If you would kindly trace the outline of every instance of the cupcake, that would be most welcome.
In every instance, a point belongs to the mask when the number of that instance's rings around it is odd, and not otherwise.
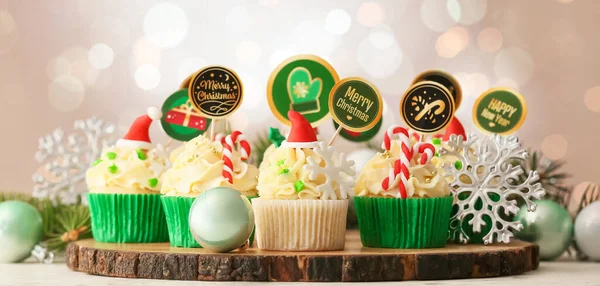
[[[194,199],[208,189],[219,187],[231,187],[250,199],[256,197],[257,192],[256,187],[257,183],[258,169],[254,166],[245,162],[238,150],[233,150],[231,157],[232,169],[232,184],[223,174],[224,166],[223,153],[224,149],[223,145],[219,140],[215,141],[211,140],[204,135],[200,135],[173,151],[170,156],[172,167],[164,173],[161,191],[164,195],[162,201],[166,215],[169,233],[169,239],[172,246],[181,247],[200,247],[193,237],[189,229],[189,223],[188,216]]]
[[[402,193],[399,186],[402,182],[400,173],[392,182],[383,183],[394,171],[395,165],[400,163],[400,145],[392,140],[390,150],[377,155],[367,163],[356,181],[354,202],[357,214],[361,240],[364,247],[389,248],[427,248],[444,247],[447,241],[449,221],[453,200],[448,182],[441,168],[442,161],[431,152],[429,154],[432,158],[423,164],[420,154],[413,153],[408,166],[409,176]]]
[[[353,178],[354,172],[353,161],[348,161],[343,154],[338,153],[323,142],[318,142],[314,129],[304,117],[295,111],[289,111],[288,117],[292,123],[291,131],[286,141],[265,158],[259,175],[257,187],[260,197],[252,201],[255,217],[257,248],[268,250],[289,251],[311,251],[342,250],[344,246],[348,199],[352,194]]]
[[[168,160],[163,148],[159,144],[154,148],[150,141],[148,130],[153,120],[159,120],[161,116],[159,109],[150,107],[147,115],[139,116],[133,123],[129,131],[123,139],[119,139],[116,144],[103,150],[101,157],[86,172],[86,182],[89,192],[87,197],[89,203],[93,236],[98,242],[129,243],[166,242],[168,238],[166,222],[160,199],[161,176],[168,167]]]

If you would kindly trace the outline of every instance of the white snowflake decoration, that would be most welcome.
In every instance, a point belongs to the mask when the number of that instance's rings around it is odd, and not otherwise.
[[[54,203],[71,204],[80,202],[87,204],[85,197],[87,190],[85,183],[85,173],[95,160],[99,158],[104,147],[114,144],[115,126],[95,117],[74,121],[74,132],[66,137],[63,130],[59,128],[55,129],[51,134],[39,138],[39,147],[34,159],[42,165],[32,177],[34,182],[33,195],[38,198],[50,198]]]
[[[324,183],[317,186],[317,190],[323,193],[321,199],[325,200],[332,199],[338,199],[335,190],[335,183],[339,187],[341,199],[346,199],[353,195],[354,179],[355,172],[354,167],[354,161],[347,160],[346,155],[343,153],[336,152],[334,148],[328,145],[324,142],[320,142],[316,148],[314,148],[314,152],[320,156],[325,162],[325,166],[321,166],[314,158],[308,157],[307,160],[307,164],[303,167],[309,174],[309,180],[316,180],[319,175],[324,175],[326,179]],[[337,180],[331,179],[333,178],[337,178]]]
[[[517,159],[526,159],[528,155],[526,151],[521,148],[518,138],[514,136],[505,137],[497,135],[492,135],[480,141],[475,134],[471,134],[468,140],[464,141],[462,137],[451,136],[446,146],[440,150],[440,155],[456,158],[463,164],[459,171],[454,165],[444,167],[446,174],[451,181],[452,191],[456,198],[455,209],[456,213],[451,218],[449,236],[451,240],[466,243],[471,239],[463,229],[465,220],[471,226],[474,233],[481,233],[486,224],[484,218],[491,220],[490,230],[482,239],[485,244],[497,242],[510,243],[514,231],[520,231],[523,227],[519,221],[511,221],[502,216],[502,212],[507,216],[515,215],[519,210],[517,203],[519,197],[526,203],[528,211],[535,211],[536,205],[532,200],[542,198],[545,192],[538,180],[539,176],[537,172],[531,171],[525,180],[520,183],[519,178],[524,172],[520,165],[510,165],[510,160]]]

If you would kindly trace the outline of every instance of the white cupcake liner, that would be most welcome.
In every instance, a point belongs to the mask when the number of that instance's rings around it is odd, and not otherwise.
[[[252,201],[255,216],[256,234],[256,242],[259,249],[282,251],[315,251],[338,250],[344,249],[347,210],[348,206],[348,200],[271,200],[258,198]]]

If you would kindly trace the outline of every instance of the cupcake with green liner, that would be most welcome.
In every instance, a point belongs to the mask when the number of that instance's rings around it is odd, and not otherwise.
[[[315,251],[340,250],[344,248],[348,198],[352,196],[353,177],[354,173],[353,161],[348,161],[344,156],[322,142],[318,141],[314,130],[308,121],[296,111],[289,111],[288,117],[292,123],[291,133],[280,147],[275,147],[264,159],[258,179],[258,189],[260,197],[252,201],[255,219],[257,247],[261,249],[283,251]]]
[[[147,115],[139,116],[133,123],[128,133],[113,146],[103,150],[102,155],[86,172],[86,182],[89,192],[87,197],[89,203],[93,236],[98,242],[131,243],[164,242],[168,240],[167,228],[164,214],[160,199],[161,176],[168,167],[169,163],[167,156],[162,146],[158,145],[154,148],[150,141],[148,130],[153,120],[159,120],[161,116],[160,111],[154,107],[150,107]]]
[[[405,186],[406,192],[406,198],[401,198],[399,187],[402,179],[399,174],[385,191],[381,184],[393,171],[395,162],[399,159],[401,148],[397,142],[392,141],[390,150],[377,155],[366,164],[356,181],[354,202],[357,214],[361,240],[364,247],[387,248],[428,248],[445,247],[447,239],[450,214],[453,202],[449,185],[441,167],[443,163],[439,157],[434,157],[424,165],[418,162],[419,154],[414,154],[410,161],[409,171],[410,175]]]
[[[161,192],[163,194],[162,201],[165,210],[169,233],[169,239],[172,246],[181,247],[200,247],[193,237],[190,231],[188,218],[190,209],[195,198],[207,190],[216,187],[231,187],[250,199],[256,198],[257,193],[256,187],[257,183],[258,169],[254,166],[245,162],[238,151],[233,150],[232,155],[233,171],[233,185],[223,176],[224,162],[222,158],[224,148],[222,142],[211,140],[204,135],[200,135],[176,149],[171,154],[172,167],[164,173],[163,178]]]

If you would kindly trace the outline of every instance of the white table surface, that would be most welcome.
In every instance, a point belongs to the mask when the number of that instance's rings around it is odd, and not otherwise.
[[[260,285],[265,284],[260,282],[215,282],[181,281],[137,279],[118,278],[95,276],[72,271],[62,262],[47,265],[30,262],[18,264],[0,264],[0,285],[58,285],[62,286],[99,285],[122,285],[126,286],[147,285],[167,286],[174,285]],[[522,275],[503,277],[479,279],[453,280],[413,281],[399,282],[385,282],[377,284],[420,285],[524,285],[528,286],[541,285],[600,285],[600,263],[570,261],[562,260],[555,262],[542,262],[537,270],[526,273]],[[300,283],[294,283],[274,282],[267,285],[291,285]],[[341,283],[311,283],[310,285],[318,284],[327,285],[332,285]]]

